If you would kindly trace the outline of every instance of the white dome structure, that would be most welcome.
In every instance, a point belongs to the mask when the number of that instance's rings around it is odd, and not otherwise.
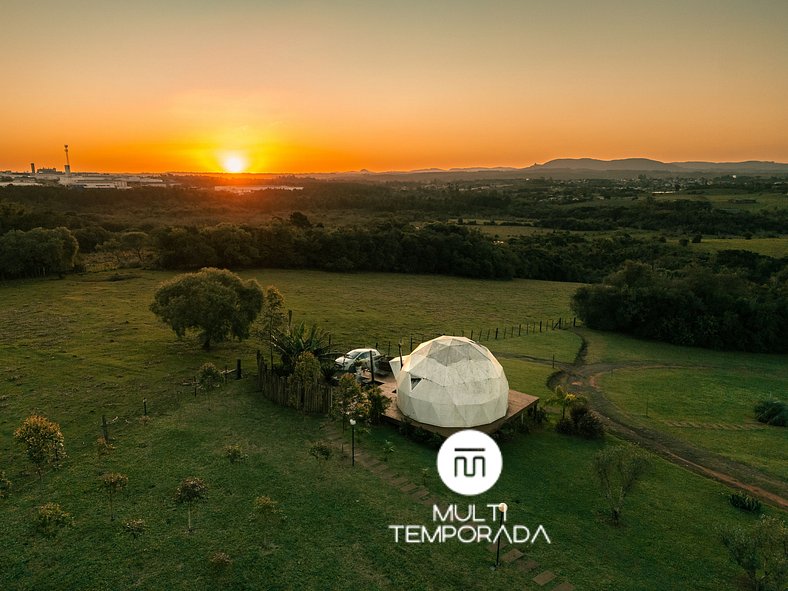
[[[489,424],[505,416],[507,412],[509,387],[503,368],[487,348],[465,337],[441,336],[421,344],[409,355],[403,358],[401,368],[399,357],[392,359],[391,364],[397,384],[397,405],[404,416],[419,422],[440,427],[465,428]]]

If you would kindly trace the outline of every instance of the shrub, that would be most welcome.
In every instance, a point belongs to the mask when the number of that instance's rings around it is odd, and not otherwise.
[[[543,425],[547,419],[547,413],[545,409],[540,406],[534,406],[529,409],[526,413],[526,420],[530,425],[535,427]]]
[[[273,549],[267,539],[268,527],[277,521],[281,521],[284,517],[278,505],[277,501],[268,496],[259,496],[254,499],[252,518],[260,524],[264,532],[263,546],[267,549]]]
[[[123,524],[124,530],[129,533],[136,538],[140,536],[145,530],[145,521],[141,519],[127,519]]]
[[[309,454],[317,460],[323,460],[328,461],[332,454],[332,450],[330,446],[326,443],[322,441],[317,441],[310,446],[309,450]]]
[[[10,480],[5,477],[5,472],[0,472],[0,499],[9,497],[12,486],[12,484]]]
[[[322,377],[321,363],[313,353],[305,351],[297,355],[293,369],[292,379],[288,403],[295,408],[302,407],[302,397],[309,388],[317,385]]]
[[[192,477],[188,477],[183,480],[177,489],[175,495],[175,501],[179,504],[187,504],[188,529],[190,533],[192,529],[191,510],[192,504],[203,499],[207,490],[207,486],[203,479]]]
[[[243,452],[241,446],[237,444],[233,444],[225,447],[224,452],[225,457],[229,460],[230,463],[236,463],[244,460],[247,456]]]
[[[42,416],[32,415],[24,420],[21,425],[14,433],[14,438],[21,444],[25,446],[28,458],[35,467],[40,480],[44,468],[48,465],[57,465],[65,457],[64,438],[59,425]]]
[[[788,401],[770,399],[772,400],[762,400],[757,403],[754,408],[756,419],[760,422],[770,425],[780,426],[784,427],[788,425]]]
[[[529,421],[510,421],[502,426],[497,432],[492,435],[493,439],[500,443],[511,441],[515,438],[517,434],[530,432],[532,423]]]
[[[197,374],[197,382],[202,389],[209,391],[220,387],[224,381],[224,377],[220,370],[212,363],[208,362],[200,367]]]
[[[222,551],[218,551],[213,553],[209,556],[208,560],[212,568],[216,571],[223,571],[227,569],[231,566],[233,561],[229,555]]]
[[[382,418],[392,402],[390,398],[384,395],[379,387],[374,387],[367,390],[367,396],[369,403],[369,421],[373,424],[378,424],[381,422]]]
[[[555,431],[560,434],[569,435],[573,434],[575,430],[573,421],[569,418],[562,418],[557,421],[555,428]]]
[[[763,516],[752,528],[731,528],[721,532],[721,540],[729,552],[731,559],[745,571],[753,588],[759,591],[783,591],[788,581],[788,556],[785,551],[788,546],[788,528],[782,520],[771,516]]]
[[[107,492],[109,497],[111,522],[114,520],[114,497],[116,493],[122,490],[128,483],[128,476],[124,475],[125,474],[110,472],[112,473],[105,473],[101,478],[102,484]]]
[[[445,439],[438,434],[414,426],[406,417],[399,425],[398,429],[400,433],[407,438],[415,442],[426,445],[432,448],[439,448]]]
[[[368,420],[370,412],[370,401],[366,393],[360,386],[352,374],[346,373],[339,378],[338,386],[334,393],[332,403],[332,416],[336,418],[340,418],[343,422],[347,419],[352,418],[360,422]]]
[[[761,501],[742,492],[734,492],[730,494],[729,499],[730,504],[735,507],[750,512],[760,512],[762,507]]]
[[[624,501],[648,467],[649,463],[648,459],[637,447],[630,445],[619,445],[605,448],[595,455],[593,463],[593,469],[610,510],[610,514],[614,524],[618,525]]]
[[[257,496],[254,501],[254,511],[256,516],[261,517],[266,517],[279,514],[278,503],[268,496]]]
[[[101,455],[107,454],[116,448],[102,435],[97,438],[96,442],[98,453]]]
[[[585,406],[577,406],[571,408],[570,413],[571,419],[573,426],[574,433],[582,437],[589,439],[598,439],[604,437],[604,427],[599,417]]]
[[[46,535],[53,535],[58,529],[71,524],[72,520],[70,514],[64,511],[58,503],[46,503],[38,508],[36,523],[39,530]]]
[[[387,463],[389,457],[395,450],[393,443],[389,440],[385,440],[383,447],[384,459]]]

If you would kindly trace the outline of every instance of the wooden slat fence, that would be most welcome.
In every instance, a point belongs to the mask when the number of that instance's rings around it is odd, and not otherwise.
[[[331,408],[333,390],[329,385],[317,384],[304,387],[300,387],[293,383],[288,377],[280,376],[268,369],[261,358],[258,362],[258,385],[263,396],[276,404],[293,408],[307,413],[328,414]]]

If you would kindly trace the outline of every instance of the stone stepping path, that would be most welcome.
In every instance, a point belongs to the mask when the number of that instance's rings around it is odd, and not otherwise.
[[[411,482],[409,482],[399,488],[400,491],[407,494],[413,493],[418,487],[417,485]]]
[[[388,464],[370,456],[366,452],[357,449],[355,455],[355,463],[373,473],[405,494],[407,494],[415,501],[426,506],[439,505],[442,499],[432,496],[428,489],[411,481],[406,477],[394,473]],[[506,540],[502,539],[500,545],[501,550],[508,548],[501,558],[501,564],[514,564],[517,568],[525,573],[529,573],[539,570],[539,563],[531,559],[525,558],[525,554],[521,549],[510,547]],[[351,445],[346,441],[344,436],[334,424],[328,422],[323,424],[325,439],[336,447],[343,446],[349,455]],[[530,580],[541,588],[555,579],[557,575],[551,571],[545,570],[536,575]],[[552,588],[551,591],[575,591],[575,586],[565,581]],[[498,543],[487,544],[488,551],[495,553],[498,549]],[[760,428],[754,425],[749,428]]]
[[[548,583],[553,580],[557,576],[551,571],[544,571],[536,576],[532,579],[537,585],[542,586],[546,585]]]
[[[536,561],[529,559],[526,560],[517,561],[516,565],[519,569],[525,572],[529,572],[534,570],[540,565]]]
[[[683,421],[663,420],[662,423],[669,426],[681,428],[706,429],[736,431],[744,431],[761,430],[767,428],[767,425],[755,424],[742,424],[720,423],[707,423],[692,421]]]
[[[525,554],[520,550],[516,548],[512,548],[500,557],[501,563],[508,564],[514,563],[517,568],[526,573],[533,571],[538,570],[539,563],[531,559],[524,558]],[[550,570],[544,570],[530,579],[538,586],[543,587],[555,579],[558,576]],[[554,587],[550,591],[574,591],[575,586],[570,583],[565,581]],[[491,543],[486,548],[494,554],[497,550],[497,543]],[[501,548],[505,547],[507,543],[501,540]]]
[[[501,557],[501,560],[506,563],[510,563],[521,558],[524,554],[520,550],[513,548],[508,552]]]
[[[491,552],[496,552],[498,547],[498,543],[492,543],[487,546],[487,549]],[[505,548],[508,544],[507,540],[501,539],[500,546],[501,549]]]

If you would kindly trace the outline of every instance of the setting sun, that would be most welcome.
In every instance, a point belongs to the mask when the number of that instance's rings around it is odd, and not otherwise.
[[[248,163],[247,159],[244,155],[236,154],[228,154],[222,158],[222,165],[225,171],[229,173],[239,173],[243,172],[247,169]]]

